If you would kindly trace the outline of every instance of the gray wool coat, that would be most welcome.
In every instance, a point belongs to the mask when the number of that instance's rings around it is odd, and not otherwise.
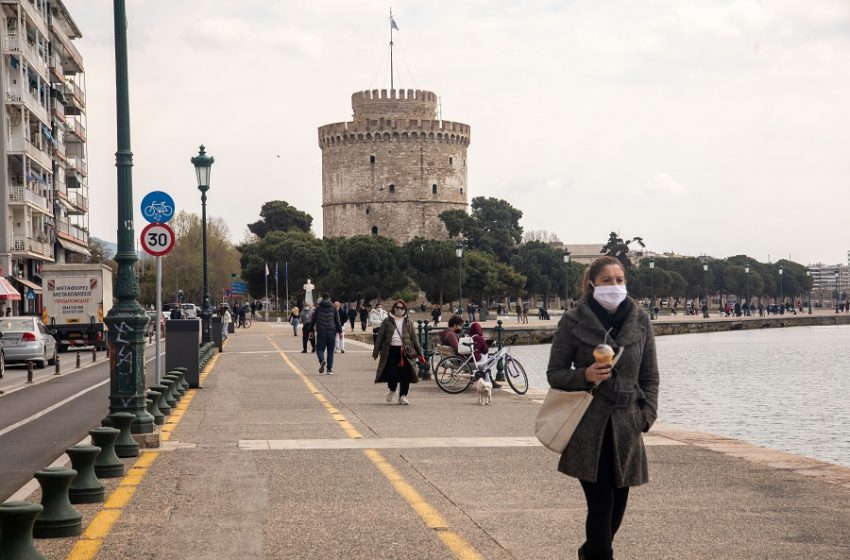
[[[382,321],[373,350],[373,358],[380,356],[378,367],[376,373],[375,383],[384,383],[388,381],[384,376],[384,371],[387,361],[390,349],[393,334],[396,329],[396,324],[393,316],[388,316]],[[405,346],[413,346],[419,355],[423,354],[414,326],[409,316],[405,316],[401,331],[402,343],[402,348]],[[411,360],[405,357],[410,374],[409,383],[418,383],[417,367],[415,360]]]
[[[594,392],[594,398],[561,457],[558,467],[559,471],[587,482],[595,482],[601,447],[607,424],[611,420],[613,437],[615,486],[619,487],[636,486],[648,482],[647,459],[641,432],[647,432],[657,417],[659,381],[654,338],[648,315],[632,301],[632,308],[615,340],[607,342],[617,352],[624,347],[623,354],[614,368],[612,378],[600,384]],[[606,330],[595,314],[584,296],[574,309],[565,314],[560,321],[554,337],[547,372],[548,381],[553,388],[571,391],[589,390],[593,385],[585,380],[585,369],[594,362],[592,352],[595,346],[604,342]]]

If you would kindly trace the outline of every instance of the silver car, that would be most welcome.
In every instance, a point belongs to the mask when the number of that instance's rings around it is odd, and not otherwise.
[[[54,363],[57,351],[57,347],[55,339],[39,319],[35,317],[2,317],[0,321],[0,332],[2,336],[0,340],[6,363],[34,361],[37,367],[42,368],[49,363]]]

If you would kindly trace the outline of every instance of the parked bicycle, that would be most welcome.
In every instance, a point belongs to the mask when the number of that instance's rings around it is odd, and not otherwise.
[[[442,358],[434,369],[434,378],[439,388],[450,394],[457,394],[466,391],[473,383],[477,376],[486,372],[491,372],[496,368],[499,361],[503,359],[505,377],[509,385],[516,393],[521,395],[526,393],[529,387],[527,374],[521,363],[510,354],[509,347],[517,340],[517,335],[512,335],[505,340],[501,349],[489,354],[486,359],[478,363],[475,362],[471,343],[461,343],[470,348],[469,354],[447,355]]]

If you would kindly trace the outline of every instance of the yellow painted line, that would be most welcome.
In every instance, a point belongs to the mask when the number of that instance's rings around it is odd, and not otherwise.
[[[364,453],[424,522],[427,527],[435,531],[438,537],[458,560],[483,560],[482,556],[462,537],[448,528],[448,524],[440,512],[434,507],[417,491],[403,477],[392,465],[388,463],[381,453],[374,449],[363,449]],[[362,439],[362,435],[355,429],[345,417],[318,389],[307,376],[305,372],[290,359],[270,337],[267,338],[290,369],[300,377],[310,392],[326,409],[352,439]]]
[[[161,454],[157,451],[144,451],[138,458],[120,482],[118,486],[109,496],[105,502],[103,507],[87,526],[84,532],[75,543],[66,560],[92,560],[97,556],[104,541],[134,495],[136,490],[150,467]],[[191,388],[174,410],[178,411],[170,416],[167,424],[161,429],[160,436],[161,441],[167,441],[179,422],[197,391]],[[218,359],[215,355],[200,376],[201,382],[208,376]]]

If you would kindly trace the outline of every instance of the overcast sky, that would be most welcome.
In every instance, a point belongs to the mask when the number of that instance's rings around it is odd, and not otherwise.
[[[613,229],[628,237],[642,235],[649,250],[723,257],[745,253],[761,260],[789,258],[801,262],[847,263],[850,173],[850,3],[846,0],[609,0],[605,1],[399,0],[392,4],[396,22],[396,87],[427,89],[441,96],[444,119],[470,124],[469,194],[503,198],[524,212],[524,228],[550,231],[566,243],[603,243]],[[159,189],[172,193],[179,209],[200,213],[200,198],[189,159],[203,142],[215,159],[207,212],[225,219],[238,242],[266,200],[282,199],[314,216],[314,231],[321,236],[321,153],[316,142],[318,126],[351,119],[351,92],[387,86],[388,3],[384,1],[336,0],[284,1],[256,0],[128,0],[130,85],[135,207],[146,192]],[[114,62],[112,0],[64,0],[85,37],[77,42],[86,62],[92,234],[110,240],[116,239]],[[137,215],[136,234],[145,222]]]

